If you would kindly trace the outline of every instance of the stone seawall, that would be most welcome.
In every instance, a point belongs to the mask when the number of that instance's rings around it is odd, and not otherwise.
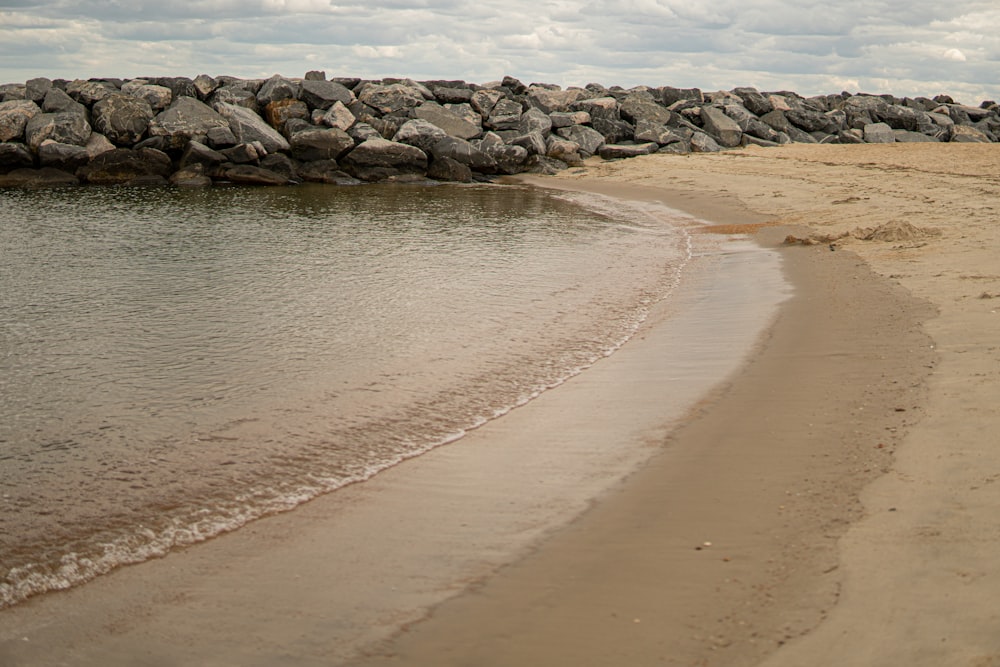
[[[909,98],[844,93],[806,98],[793,92],[762,92],[750,87],[716,92],[666,87],[607,88],[596,84],[566,89],[547,84],[526,85],[513,78],[480,85],[457,81],[327,79],[323,72],[309,72],[301,79],[278,76],[261,81],[224,77],[63,80],[33,79],[25,83],[0,85],[0,187],[100,184],[207,186],[217,183],[284,185],[309,181],[344,185],[375,181],[422,182],[427,180],[467,182],[521,172],[554,173],[595,154],[609,160],[660,152],[711,152],[749,145],[774,146],[786,143],[1000,142],[1000,108],[994,101],[966,107],[946,96]]]

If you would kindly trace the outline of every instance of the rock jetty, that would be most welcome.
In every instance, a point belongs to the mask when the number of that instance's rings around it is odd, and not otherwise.
[[[749,145],[772,146],[788,143],[1000,142],[1000,108],[994,101],[967,107],[942,94],[932,99],[844,93],[805,98],[793,92],[762,92],[752,87],[716,92],[668,87],[606,88],[597,84],[565,89],[549,84],[525,84],[511,77],[481,85],[458,81],[368,80],[326,77],[324,72],[309,72],[302,78],[272,77],[263,81],[211,76],[73,80],[32,79],[25,83],[0,85],[0,186],[42,186],[88,184],[207,186],[222,183],[277,185],[316,182],[345,185],[366,182],[476,181],[519,172],[554,173],[595,155],[608,160],[656,153],[715,152]]]

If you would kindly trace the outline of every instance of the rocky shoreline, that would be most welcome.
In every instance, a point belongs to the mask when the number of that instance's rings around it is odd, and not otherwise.
[[[457,81],[327,79],[324,72],[309,72],[302,79],[274,76],[266,80],[223,77],[62,80],[32,79],[23,84],[0,84],[0,187],[39,187],[85,184],[207,186],[222,184],[284,185],[311,182],[345,185],[372,182],[479,181],[522,172],[555,173],[594,155],[610,160],[654,153],[712,152],[750,145],[773,146],[789,143],[1000,142],[1000,107],[994,101],[967,107],[942,94],[932,99],[844,93],[806,98],[793,92],[761,92],[751,87],[715,92],[667,87],[606,88],[597,84],[565,89],[549,84],[525,84],[511,77],[481,85]]]

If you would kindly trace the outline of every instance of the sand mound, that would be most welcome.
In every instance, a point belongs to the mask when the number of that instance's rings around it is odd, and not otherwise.
[[[857,228],[851,232],[851,236],[860,240],[871,241],[897,242],[922,240],[932,236],[939,236],[941,231],[931,228],[920,228],[908,222],[898,220],[894,220],[871,228]]]

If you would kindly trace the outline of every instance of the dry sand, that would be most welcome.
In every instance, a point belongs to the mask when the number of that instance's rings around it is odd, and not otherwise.
[[[1000,190],[996,146],[931,144],[884,146],[793,146],[693,156],[654,156],[575,169],[542,184],[664,202],[721,224],[698,243],[735,248],[720,261],[691,267],[705,303],[680,302],[695,322],[659,311],[635,341],[572,381],[460,440],[357,486],[181,553],[114,573],[68,593],[43,597],[0,613],[0,663],[13,665],[104,664],[300,665],[315,664],[482,665],[1000,665],[1000,518],[1000,451],[998,434],[999,229],[992,208]],[[727,238],[744,230],[778,251],[795,290],[744,365],[742,351],[753,345],[731,324],[773,309],[747,270],[769,270],[768,257]],[[705,317],[719,324],[692,347],[683,377],[672,377],[674,336],[705,330]],[[662,388],[681,381],[705,398],[685,416]],[[590,462],[583,476],[551,475],[552,463],[567,454]],[[553,460],[533,442],[553,435]],[[810,243],[781,245],[788,232]],[[369,657],[359,662],[352,650],[364,644]]]

